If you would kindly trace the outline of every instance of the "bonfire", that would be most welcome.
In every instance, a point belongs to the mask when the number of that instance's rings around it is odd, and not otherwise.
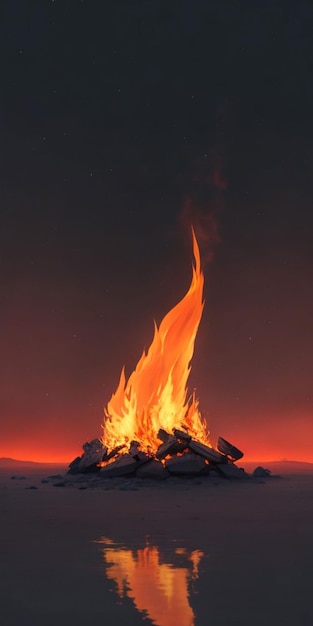
[[[84,454],[73,461],[70,466],[70,472],[100,471],[106,477],[125,475],[134,473],[138,476],[163,476],[167,473],[191,475],[217,470],[224,475],[234,474],[239,469],[234,466],[234,461],[242,457],[243,453],[220,436],[216,449],[211,443],[207,425],[199,410],[199,402],[194,393],[189,395],[187,384],[190,373],[195,341],[203,310],[203,294],[204,276],[201,268],[200,253],[195,233],[192,228],[193,254],[192,279],[187,293],[165,316],[158,327],[155,323],[153,340],[148,350],[144,351],[134,370],[127,379],[123,367],[116,390],[104,410],[103,436],[83,445]]]

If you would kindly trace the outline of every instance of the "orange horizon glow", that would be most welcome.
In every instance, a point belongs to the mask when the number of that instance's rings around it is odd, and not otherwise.
[[[300,449],[296,451],[292,445],[288,448],[275,448],[269,449],[265,447],[256,449],[255,441],[244,443],[241,437],[240,445],[244,453],[244,457],[235,464],[239,466],[245,463],[252,463],[273,462],[287,460],[308,463],[313,463],[313,454]],[[13,460],[25,462],[44,463],[67,465],[75,458],[81,455],[82,451],[71,448],[61,453],[55,455],[55,450],[58,446],[57,441],[55,447],[43,454],[42,447],[40,444],[37,448],[27,449],[27,454],[25,454],[25,446],[21,449],[15,447],[10,448],[8,447],[0,450],[0,458],[8,458]]]
[[[44,455],[41,450],[35,450],[30,452],[25,455],[25,450],[23,449],[20,454],[16,448],[7,450],[0,451],[0,459],[11,459],[16,461],[25,462],[57,464],[64,464],[68,465],[75,457],[79,456],[80,453],[70,450],[68,455],[65,453],[54,455],[53,450],[49,452]]]

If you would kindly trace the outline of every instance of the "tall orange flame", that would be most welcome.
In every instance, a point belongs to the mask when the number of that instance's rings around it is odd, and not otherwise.
[[[155,451],[160,443],[157,437],[158,430],[162,428],[171,433],[174,428],[187,430],[190,435],[205,444],[210,445],[208,432],[198,408],[198,402],[194,395],[187,399],[187,382],[191,368],[190,364],[194,351],[194,344],[203,309],[203,302],[202,298],[204,279],[200,264],[200,253],[194,231],[192,230],[194,262],[192,270],[192,279],[189,289],[183,299],[166,314],[159,327],[155,324],[153,340],[147,352],[144,351],[135,368],[126,382],[124,367],[121,373],[120,381],[105,410],[102,443],[110,449],[133,440],[140,442],[142,451]]]

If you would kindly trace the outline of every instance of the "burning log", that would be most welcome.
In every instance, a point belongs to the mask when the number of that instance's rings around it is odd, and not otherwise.
[[[217,447],[220,452],[228,457],[233,461],[239,460],[239,459],[243,457],[243,452],[242,452],[237,448],[223,438],[219,436],[217,444]]]
[[[125,448],[125,444],[124,444],[117,446],[110,451],[110,453],[108,453],[103,456],[102,461],[106,462],[113,458],[124,448]]]
[[[68,473],[71,474],[95,472],[99,470],[100,464],[104,461],[106,462],[118,454],[120,450],[124,448],[125,444],[115,447],[109,454],[107,449],[98,438],[97,438],[89,442],[84,443],[82,447],[84,451],[83,455],[81,457],[77,457],[70,463]]]
[[[226,457],[208,446],[205,445],[192,439],[189,443],[189,447],[192,451],[201,456],[211,462],[216,463],[223,463],[227,462]]]
[[[156,453],[156,458],[160,460],[164,458],[169,454],[173,453],[175,450],[177,443],[177,441],[175,437],[171,436],[169,436],[168,440],[159,446],[159,447]]]
[[[117,459],[106,465],[102,466],[100,470],[100,474],[104,477],[115,477],[122,476],[134,473],[140,466],[147,463],[151,458],[145,453],[139,450],[140,445],[137,441],[132,441],[129,449],[129,453],[120,455]]]
[[[131,441],[129,449],[129,453],[133,456],[134,456],[139,453],[140,444],[139,442],[132,440],[134,441]]]
[[[124,476],[135,473],[137,477],[166,478],[169,474],[190,476],[210,474],[215,469],[219,475],[225,478],[241,478],[245,476],[245,472],[234,465],[235,460],[242,457],[243,453],[234,446],[221,437],[218,440],[218,451],[192,438],[184,431],[174,428],[172,436],[163,429],[159,430],[158,437],[163,442],[159,447],[155,455],[140,450],[140,442],[133,440],[130,444],[128,452],[121,454],[121,450],[125,448],[126,444],[118,445],[108,453],[98,438],[83,444],[84,453],[82,457],[78,457],[70,464],[68,473],[72,474],[99,471],[104,478]],[[166,459],[166,464],[160,463],[162,459]]]
[[[164,443],[166,443],[171,435],[165,431],[165,430],[161,428],[158,432],[157,434],[157,438],[161,440]]]
[[[175,436],[169,436],[168,441],[160,445],[156,453],[156,458],[160,460],[165,458],[168,455],[172,455],[181,452],[185,450],[188,444],[185,442],[179,442]]]
[[[119,456],[116,460],[106,465],[100,469],[100,476],[107,478],[123,476],[134,473],[137,466],[137,462],[130,454],[124,454]]]
[[[176,439],[185,441],[189,442],[191,440],[191,436],[186,432],[175,428],[173,430],[173,434],[176,438]],[[157,437],[164,443],[165,443],[173,436],[162,428],[158,431]]]
[[[168,478],[169,474],[168,470],[161,462],[151,458],[148,462],[136,469],[136,477],[141,478],[146,478],[150,479],[163,480]]]
[[[177,429],[173,429],[175,430],[173,431],[176,438],[180,440],[185,441],[188,443],[190,442],[191,438],[186,432]]]
[[[90,442],[86,442],[83,446],[84,453],[80,459],[77,469],[78,469],[78,472],[83,472],[94,471],[97,465],[101,462],[103,458],[107,453],[107,448],[103,446],[100,440],[97,438]]]
[[[129,452],[130,455],[134,458],[136,462],[146,463],[150,458],[150,456],[140,450],[139,451],[140,445],[140,443],[136,441],[132,441],[130,445]]]
[[[203,457],[192,453],[188,452],[180,456],[174,456],[166,460],[166,467],[171,474],[178,475],[189,475],[191,476],[200,474],[205,467],[205,461]]]

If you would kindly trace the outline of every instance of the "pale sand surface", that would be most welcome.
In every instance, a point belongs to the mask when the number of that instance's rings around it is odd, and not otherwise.
[[[0,570],[0,626],[72,626],[101,625],[138,626],[151,623],[163,626],[313,626],[313,474],[286,475],[265,480],[223,481],[210,478],[189,480],[176,479],[164,482],[108,481],[108,489],[91,488],[81,489],[81,482],[73,486],[53,487],[59,478],[42,484],[42,479],[52,473],[65,473],[65,468],[18,468],[0,469],[0,509],[1,531]],[[182,576],[186,570],[176,568],[173,555],[176,547],[190,554],[197,550],[203,553],[199,563],[199,577],[189,584],[189,597],[182,600],[186,618],[185,622],[168,608],[162,617],[153,604],[150,570],[136,568],[130,572],[130,563],[135,563],[137,549],[142,550],[147,544],[157,548],[160,563],[166,564],[160,570],[160,576],[168,576],[171,571]],[[123,545],[122,560],[127,555],[128,561],[111,570],[111,578],[128,568],[128,595],[123,600],[118,596],[116,583],[107,577],[103,545],[96,542],[103,536]],[[25,479],[10,479],[14,475],[25,475]],[[136,603],[141,612],[145,608],[151,619],[135,608]]]

